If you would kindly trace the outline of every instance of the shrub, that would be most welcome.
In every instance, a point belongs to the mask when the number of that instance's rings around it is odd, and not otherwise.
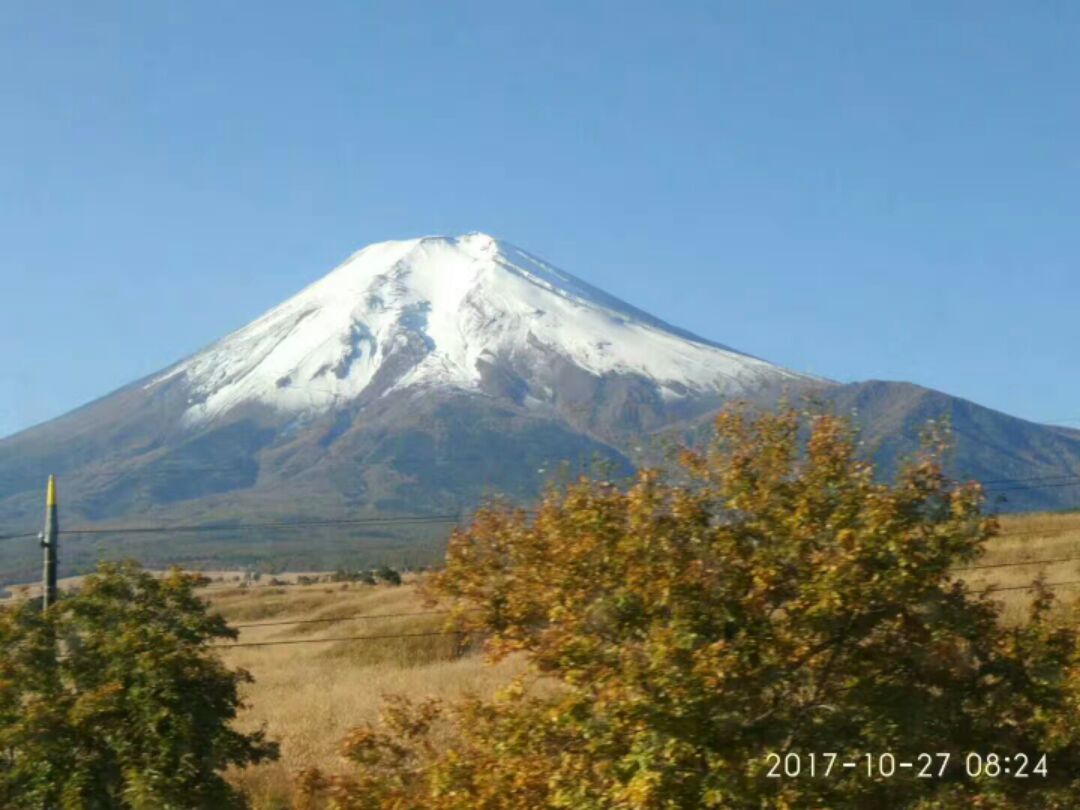
[[[398,571],[388,566],[381,566],[374,574],[374,578],[393,586],[400,586],[402,583],[402,577]]]

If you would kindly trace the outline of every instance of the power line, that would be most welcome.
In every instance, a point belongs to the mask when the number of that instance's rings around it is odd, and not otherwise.
[[[1033,560],[1009,562],[986,564],[950,569],[951,572],[960,572],[1005,567],[1020,566],[1042,564],[1048,564],[1080,560],[1080,556],[1071,556],[1049,559],[1037,559]]]
[[[173,459],[163,463],[148,462],[144,468],[104,468],[76,470],[71,473],[73,478],[117,477],[127,475],[142,478],[160,475],[205,472],[257,472],[261,472],[259,463],[246,463],[240,460],[223,464],[198,464],[186,465]],[[358,467],[405,463],[417,463],[440,464],[490,461],[490,456],[483,454],[458,454],[440,455],[436,452],[429,455],[419,456],[392,456],[381,458],[352,459]],[[1042,481],[1080,480],[1080,472],[1051,475],[983,480],[978,482],[986,487]],[[572,462],[572,459],[548,459],[552,461]]]
[[[1002,484],[1010,484],[1023,483],[1035,481],[1055,481],[1064,479],[1073,480],[1080,479],[1080,475],[1070,473],[1066,474],[1042,476],[1037,476],[1025,478],[1020,478],[989,480],[978,481],[985,486],[990,486]]]
[[[180,464],[166,465],[155,465],[151,463],[148,467],[114,470],[102,469],[76,470],[71,473],[71,477],[78,481],[101,478],[116,478],[127,476],[140,480],[157,476],[174,475],[181,475],[189,473],[257,473],[261,471],[258,464],[238,464],[208,466],[200,465],[188,466]],[[491,457],[479,454],[441,456],[394,456],[378,459],[353,459],[358,468],[401,463],[417,463],[440,464],[470,462],[490,460]]]
[[[451,523],[461,522],[461,514],[436,514],[428,515],[375,517],[369,518],[285,521],[257,523],[175,525],[171,526],[113,527],[88,526],[59,531],[63,535],[148,534],[189,533],[250,531],[272,529],[329,528],[357,526],[416,525]],[[40,532],[27,532],[16,534],[0,534],[0,540],[34,539],[40,536]],[[1009,538],[1047,535],[1051,532],[1000,533],[997,538]],[[529,515],[536,515],[536,510],[522,510]],[[1055,533],[1059,535],[1069,533],[1068,528]]]
[[[436,514],[434,515],[396,516],[346,519],[305,520],[257,523],[205,524],[161,526],[111,527],[90,526],[61,530],[59,534],[68,535],[193,533],[246,531],[270,529],[327,528],[358,526],[381,526],[385,525],[454,523],[462,521],[462,514]],[[1039,536],[1053,533],[1059,535],[1068,533],[1069,529],[1060,529],[1055,532],[1043,532],[1039,531],[999,534],[997,538],[1009,538]],[[0,534],[0,540],[32,539],[39,537],[40,532],[27,532],[16,534]],[[536,510],[526,510],[526,514],[535,516]]]
[[[283,521],[258,523],[208,524],[152,526],[122,526],[112,527],[90,526],[62,530],[58,533],[65,535],[154,534],[246,531],[250,530],[366,526],[459,523],[463,517],[462,513],[450,514],[412,515],[343,519]],[[0,535],[0,540],[34,538],[39,537],[39,532],[29,532],[21,534]],[[535,514],[535,510],[522,510],[527,514]]]
[[[1060,528],[1042,531],[1035,530],[1023,532],[1007,532],[995,535],[994,539],[1007,539],[1020,538],[1043,537],[1049,540],[1056,539],[1069,534],[1076,532],[1077,528]]]
[[[220,532],[281,529],[357,526],[375,526],[409,524],[451,523],[460,521],[460,515],[430,515],[426,516],[398,516],[382,518],[370,518],[323,520],[310,520],[223,525],[207,524],[163,526],[123,527],[84,527],[60,531],[62,534],[145,534]]]
[[[1000,587],[989,587],[986,592],[996,592],[1022,590],[1028,590],[1037,586],[1034,583],[1029,585]],[[1080,580],[1070,580],[1066,581],[1047,583],[1042,583],[1046,587],[1055,587],[1080,585]]]
[[[259,627],[305,624],[326,623],[355,620],[389,618],[398,618],[416,616],[446,615],[453,611],[447,610],[373,614],[356,614],[339,617],[261,622],[229,625],[235,629]]]
[[[91,526],[60,530],[59,535],[117,535],[140,534],[210,533],[312,528],[326,528],[367,526],[375,528],[398,525],[430,525],[458,523],[462,516],[437,514],[422,516],[398,516],[379,518],[286,521],[242,524],[206,524],[163,526],[105,527]],[[40,536],[39,532],[0,535],[0,540],[34,539]]]
[[[254,647],[316,643],[324,643],[344,641],[356,641],[446,636],[458,636],[465,635],[464,631],[437,631],[432,632],[355,636],[314,639],[301,639],[260,642],[248,642],[213,645],[216,649],[230,649],[242,647]]]
[[[222,472],[226,473],[261,472],[258,465],[239,464],[216,466],[186,466],[178,464],[174,466],[151,466],[137,469],[75,471],[71,474],[76,480],[104,477],[120,477],[127,475],[140,479],[161,475]],[[358,468],[402,463],[415,464],[460,464],[491,461],[491,457],[483,454],[449,455],[432,454],[424,456],[394,456],[377,459],[353,459]],[[986,488],[994,488],[999,486],[1044,481],[1065,482],[1080,481],[1080,474],[1067,474],[985,480],[973,479]],[[546,463],[582,463],[583,459],[546,459]]]
[[[1080,479],[1074,481],[1057,483],[1045,484],[1034,486],[1024,486],[1004,488],[993,488],[985,490],[989,494],[997,494],[1009,492],[1028,491],[1037,491],[1069,487],[1076,487],[1080,486]]]
[[[138,479],[164,475],[202,472],[211,473],[218,472],[227,473],[262,472],[258,462],[247,463],[239,461],[222,464],[197,464],[187,465],[174,459],[165,463],[147,462],[146,466],[139,468],[95,468],[72,470],[70,476],[77,480],[131,476]],[[349,458],[359,468],[400,463],[442,464],[455,463],[489,462],[493,459],[489,454],[468,453],[440,454],[436,452],[428,455],[414,455],[408,456],[392,455],[382,458]],[[557,458],[553,459],[544,459],[544,463],[566,463],[575,464],[584,463],[584,459]]]
[[[281,529],[372,525],[389,525],[401,523],[412,523],[419,524],[457,521],[460,516],[440,515],[314,521],[272,522],[257,524],[210,525],[158,527],[89,527],[61,530],[60,534],[66,535],[89,534],[143,534],[244,531],[268,529]],[[995,494],[1075,487],[1080,487],[1080,475],[1055,475],[1024,478],[999,479],[980,482],[989,494]],[[396,458],[359,462],[360,466],[393,463],[397,461],[431,463],[448,463],[452,460],[428,457],[422,458],[406,459]],[[211,466],[183,468],[178,466],[175,470],[178,474],[200,471],[239,471],[244,468],[236,466],[225,467]],[[32,539],[39,536],[38,531],[13,534],[0,535],[0,540]],[[1001,485],[1026,483],[1044,481],[1048,483],[1011,487]],[[460,459],[479,460],[486,458],[481,456],[467,456]],[[159,468],[151,471],[160,473],[172,471]],[[90,476],[109,473],[99,472],[85,473]]]
[[[85,527],[61,530],[60,534],[67,535],[202,533],[213,533],[284,529],[361,526],[383,526],[407,524],[419,525],[456,522],[460,520],[460,515],[437,514],[418,516],[394,516],[379,518],[281,521],[247,524],[242,523],[132,527]],[[1032,481],[1047,481],[1052,483],[993,489],[987,489],[991,493],[1018,492],[1067,487],[1080,487],[1080,476],[1073,477],[1061,475],[1028,478],[1002,479],[983,483],[991,484],[1022,483]],[[38,538],[38,531],[10,534],[0,534],[0,540],[16,540]],[[1044,532],[1027,533],[1001,536],[1033,536]]]
[[[0,540],[27,539],[37,538],[41,535],[38,531],[31,533],[18,534],[4,535],[0,535]]]
[[[328,643],[353,641],[385,640],[411,638],[463,636],[468,634],[464,631],[434,631],[432,632],[388,634],[337,637],[314,639],[298,639],[257,642],[246,642],[218,645],[213,645],[218,649],[229,649],[245,647],[259,647],[316,643]],[[1030,590],[1036,587],[1034,583],[1029,585],[986,588],[986,592],[991,593],[1022,590]],[[1069,580],[1042,584],[1048,588],[1080,585],[1080,580]]]

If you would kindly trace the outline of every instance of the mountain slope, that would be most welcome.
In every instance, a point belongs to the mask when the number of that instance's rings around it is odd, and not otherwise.
[[[997,479],[1080,473],[1080,434],[1028,423],[928,390],[897,383],[838,384],[801,375],[671,326],[512,246],[482,234],[380,243],[366,248],[277,308],[187,359],[46,424],[0,440],[0,535],[35,529],[40,522],[42,489],[48,473],[60,475],[63,526],[199,523],[457,513],[499,491],[516,500],[532,498],[546,481],[605,460],[612,475],[627,474],[650,442],[677,427],[699,433],[709,414],[733,398],[764,405],[810,393],[858,416],[885,469],[910,448],[924,419],[951,413],[958,432],[957,474]],[[60,561],[67,572],[87,566],[98,553],[133,554],[148,562],[248,564],[267,558],[313,567],[384,558],[438,539],[447,527],[399,528],[176,535],[72,536]],[[36,543],[0,542],[0,581],[33,577],[40,562]],[[1010,499],[1009,506],[1062,507],[1080,493],[1061,487]]]
[[[951,475],[985,482],[990,506],[1001,511],[1044,510],[1080,506],[1080,431],[1033,423],[980,406],[967,400],[908,383],[870,381],[829,388],[824,394],[838,412],[851,414],[862,430],[862,438],[884,475],[891,475],[898,460],[917,449],[919,432],[929,419],[948,419],[955,447],[950,463]]]

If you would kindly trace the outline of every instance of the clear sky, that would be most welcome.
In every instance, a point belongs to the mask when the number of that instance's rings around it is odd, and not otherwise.
[[[1039,421],[1080,420],[1080,5],[1064,2],[845,3],[413,2],[4,2],[0,3],[0,436],[44,420],[158,369],[245,323],[373,240],[481,230],[500,236],[681,327],[792,368],[842,380],[907,379]]]

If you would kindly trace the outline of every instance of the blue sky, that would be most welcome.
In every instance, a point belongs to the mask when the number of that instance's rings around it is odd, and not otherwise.
[[[5,0],[0,15],[0,436],[52,417],[186,355],[286,298],[362,245],[382,239],[483,230],[504,238],[682,327],[787,366],[842,380],[907,379],[1038,421],[1080,420],[1080,103],[1080,6],[1064,3],[423,3],[331,2],[47,3]]]

